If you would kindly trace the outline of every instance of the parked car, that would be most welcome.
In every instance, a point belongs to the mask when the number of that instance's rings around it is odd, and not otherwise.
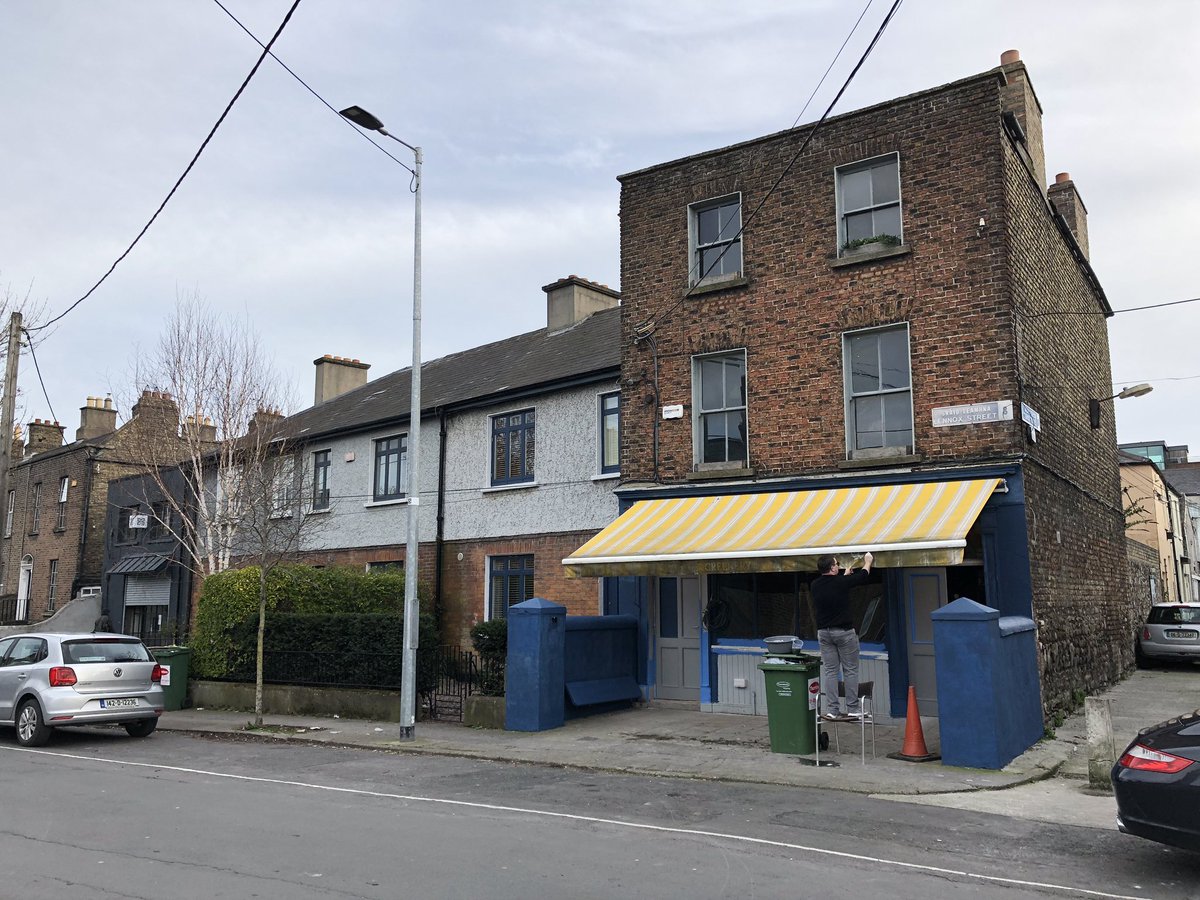
[[[1200,710],[1142,730],[1113,767],[1112,776],[1118,811],[1117,822],[1119,831],[1200,853]]]
[[[1137,663],[1142,666],[1156,660],[1185,660],[1200,661],[1200,603],[1163,603],[1152,606],[1146,622],[1138,631],[1135,648]]]
[[[164,670],[138,638],[114,634],[29,633],[0,638],[0,725],[15,726],[18,744],[39,747],[47,742],[54,728],[71,725],[120,723],[132,737],[146,737],[154,731],[165,704],[161,681]]]

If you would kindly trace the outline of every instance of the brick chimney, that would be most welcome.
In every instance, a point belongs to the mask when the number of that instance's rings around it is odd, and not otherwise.
[[[369,365],[357,359],[350,359],[327,354],[313,361],[316,369],[314,405],[318,405],[366,384]]]
[[[98,437],[116,430],[117,412],[113,406],[111,397],[102,398],[96,397],[88,397],[85,406],[80,409],[80,427],[76,430],[75,440],[78,441]]]
[[[619,306],[620,293],[604,285],[582,279],[574,274],[542,287],[547,295],[547,328],[550,333],[565,330],[599,311]]]
[[[1085,258],[1089,258],[1089,249],[1087,223],[1087,210],[1069,174],[1064,172],[1056,175],[1055,182],[1048,188],[1047,195],[1057,211],[1063,216]]]
[[[202,443],[215,444],[217,440],[217,428],[206,415],[202,420],[190,415],[184,418],[183,426],[185,435],[198,429],[198,441]]]
[[[26,447],[30,456],[58,448],[63,445],[64,427],[57,422],[38,418],[28,425],[28,441]]]
[[[25,445],[24,434],[21,425],[17,424],[14,428],[11,447],[11,454],[10,459],[14,462],[21,460],[25,454]]]
[[[256,431],[260,429],[268,431],[275,429],[284,418],[282,411],[278,409],[270,409],[259,406],[248,425],[248,431]]]
[[[1038,186],[1047,184],[1042,124],[1042,109],[1031,84],[1025,64],[1021,61],[1019,50],[1007,50],[1001,56],[1001,69],[1007,82],[1001,89],[1002,113],[1006,118],[1005,125],[1009,125],[1008,115],[1017,124],[1027,156],[1026,162],[1031,166]],[[1009,127],[1010,134],[1014,133],[1014,129]]]

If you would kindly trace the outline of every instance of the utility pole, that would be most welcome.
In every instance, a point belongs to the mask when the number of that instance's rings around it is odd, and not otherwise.
[[[0,399],[0,516],[4,517],[5,525],[10,511],[8,507],[8,479],[11,457],[15,412],[15,406],[22,319],[21,313],[15,311],[10,314],[6,367],[2,399]],[[8,573],[5,569],[7,560],[0,553],[0,580],[6,581]]]

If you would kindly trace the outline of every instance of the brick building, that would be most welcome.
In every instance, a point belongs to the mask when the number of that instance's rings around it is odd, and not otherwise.
[[[907,684],[916,685],[922,712],[935,712],[937,696],[930,613],[959,595],[1037,623],[1043,710],[1063,710],[1078,694],[1115,681],[1132,664],[1127,565],[1112,416],[1090,428],[1088,399],[1112,394],[1106,321],[1111,310],[1088,260],[1086,207],[1066,173],[1046,187],[1041,107],[1025,64],[1010,50],[997,68],[955,82],[798,128],[621,176],[622,518],[565,562],[578,575],[626,576],[609,610],[633,613],[641,620],[646,666],[641,678],[651,696],[697,700],[705,710],[756,712],[753,665],[767,635],[795,633],[816,647],[807,597],[817,554],[876,552],[877,575],[856,597],[856,623],[864,648],[864,673],[902,716]]]
[[[14,620],[36,622],[45,619],[84,588],[98,588],[103,584],[108,481],[137,472],[143,448],[148,442],[175,441],[179,420],[177,405],[169,395],[146,390],[135,405],[128,423],[117,428],[117,412],[110,399],[89,398],[80,411],[80,425],[72,442],[63,444],[65,427],[56,422],[36,420],[28,425],[25,440],[14,441],[8,484],[0,561],[3,565],[1,593],[15,596]]]

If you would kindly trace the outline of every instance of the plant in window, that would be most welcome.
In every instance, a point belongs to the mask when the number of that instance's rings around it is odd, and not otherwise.
[[[872,236],[855,239],[847,242],[843,245],[843,250],[864,252],[870,250],[894,247],[902,243],[900,238],[891,234],[877,234]]]

